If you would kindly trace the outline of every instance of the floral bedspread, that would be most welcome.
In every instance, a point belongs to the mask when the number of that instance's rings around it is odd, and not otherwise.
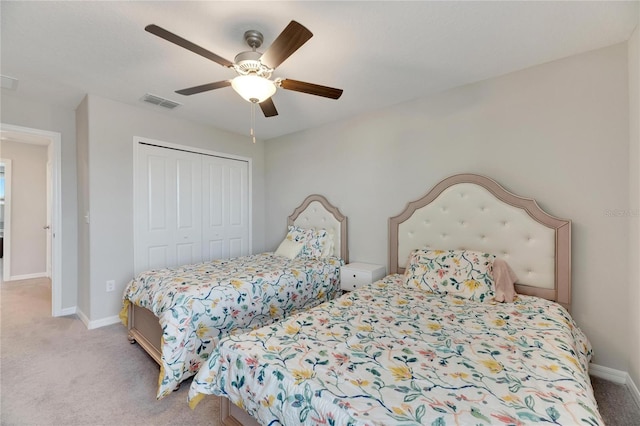
[[[408,289],[402,285],[402,275],[393,275],[308,311],[299,313],[281,322],[241,335],[234,335],[224,339],[193,380],[189,395],[192,408],[206,394],[224,395],[263,424],[306,425],[492,425],[501,424],[516,425],[536,423],[602,425],[588,375],[588,364],[592,354],[590,344],[564,308],[554,303],[533,297],[521,296],[513,303],[479,302]]]
[[[339,268],[343,262],[337,258],[314,259],[304,258],[290,259],[270,253],[260,254],[160,270],[153,270],[140,274],[130,282],[125,290],[121,315],[123,323],[127,325],[127,310],[130,302],[150,310],[158,317],[162,332],[162,360],[157,398],[162,398],[175,389],[181,381],[194,375],[209,355],[220,339],[230,333],[243,332],[269,324],[301,309],[312,307],[335,297],[339,289]]]

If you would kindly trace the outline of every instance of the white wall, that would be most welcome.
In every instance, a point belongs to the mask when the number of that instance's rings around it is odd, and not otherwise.
[[[62,163],[60,172],[61,176],[61,207],[62,237],[61,244],[62,248],[61,259],[61,303],[62,309],[73,308],[77,305],[77,213],[75,117],[75,112],[58,106],[44,104],[35,100],[23,99],[3,89],[0,100],[1,116],[2,123],[42,130],[57,132],[61,134],[61,149]]]
[[[83,201],[90,210],[89,240],[90,263],[89,267],[90,293],[90,312],[82,311],[92,321],[97,321],[117,315],[122,305],[122,293],[126,285],[133,277],[133,234],[133,138],[136,136],[252,158],[252,197],[253,213],[252,222],[253,252],[263,251],[264,244],[264,143],[260,141],[253,145],[248,137],[174,118],[170,112],[145,106],[134,107],[89,94],[87,99],[88,135],[88,176],[79,175],[81,188],[87,183],[83,181],[88,179],[88,201]],[[116,281],[116,291],[106,293],[105,282],[112,279]]]
[[[284,234],[282,223],[284,217],[309,193],[322,193],[348,216],[350,260],[387,264],[387,220],[401,211],[407,203],[422,196],[435,184],[449,175],[466,172],[488,175],[516,194],[536,199],[550,214],[573,220],[573,315],[593,343],[595,350],[594,363],[624,371],[628,368],[627,342],[628,338],[628,219],[606,215],[610,211],[629,208],[629,146],[627,64],[627,44],[623,43],[506,75],[316,129],[269,140],[266,146],[266,248],[275,248]]]
[[[633,214],[629,216],[630,236],[629,263],[630,267],[629,286],[629,311],[630,315],[629,322],[630,327],[629,350],[629,373],[635,385],[640,385],[640,223],[640,91],[640,24],[635,30],[628,44],[629,96],[629,119],[630,153],[629,157],[630,169],[630,210]],[[638,21],[640,23],[640,9]]]
[[[0,142],[0,150],[2,158],[12,160],[11,193],[11,239],[10,256],[5,256],[5,260],[9,260],[11,277],[17,279],[34,275],[45,276],[47,272],[46,232],[42,227],[47,224],[47,184],[46,168],[48,152],[46,146],[34,145],[6,140]]]

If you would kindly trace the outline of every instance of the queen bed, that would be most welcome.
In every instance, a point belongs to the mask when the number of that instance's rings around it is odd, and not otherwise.
[[[309,308],[335,297],[339,291],[339,267],[348,261],[347,218],[323,196],[315,194],[306,198],[288,218],[287,235],[275,252],[268,252],[231,259],[223,259],[197,264],[144,272],[135,277],[125,289],[121,317],[123,324],[129,328],[128,336],[131,343],[137,342],[161,367],[157,397],[162,398],[178,387],[182,381],[194,375],[222,337],[230,333],[241,333],[281,319],[299,310]]]
[[[592,353],[590,343],[571,317],[571,222],[553,217],[541,210],[535,201],[511,194],[490,178],[463,173],[443,180],[422,198],[408,204],[403,213],[389,219],[389,276],[273,325],[223,339],[192,381],[189,397],[192,407],[206,394],[220,395],[223,425],[272,424],[297,425],[306,424],[367,425],[380,424],[526,424],[535,423],[603,425],[588,377],[588,366]]]

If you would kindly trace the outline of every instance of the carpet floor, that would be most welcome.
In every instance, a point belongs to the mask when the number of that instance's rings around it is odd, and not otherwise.
[[[139,346],[128,342],[126,329],[121,323],[89,331],[76,316],[51,318],[51,294],[49,281],[40,279],[2,283],[0,290],[0,425],[53,425],[57,426],[76,425],[219,425],[219,402],[217,397],[204,398],[193,411],[187,406],[188,382],[184,382],[179,390],[161,400],[156,400],[159,366]]]
[[[219,400],[215,397],[204,398],[194,410],[189,409],[186,400],[190,382],[184,382],[179,390],[159,401],[155,398],[159,369],[157,364],[137,345],[128,343],[126,328],[119,323],[89,331],[75,315],[55,318],[51,317],[51,292],[48,278],[0,283],[0,425],[38,425],[46,426],[87,425],[219,425]],[[604,421],[607,426],[621,426],[640,425],[640,409],[627,387],[597,378],[592,378],[594,392]]]

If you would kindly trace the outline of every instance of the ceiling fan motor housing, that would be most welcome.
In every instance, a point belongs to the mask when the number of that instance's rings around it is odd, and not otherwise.
[[[258,48],[262,45],[264,38],[262,33],[256,30],[249,30],[244,33],[244,38],[247,44],[254,50]]]

